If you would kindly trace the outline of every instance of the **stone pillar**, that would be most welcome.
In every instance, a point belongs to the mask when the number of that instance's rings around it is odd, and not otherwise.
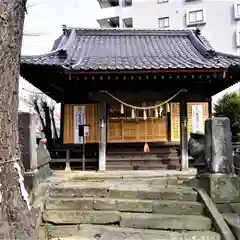
[[[21,159],[26,172],[31,171],[32,171],[38,168],[37,157],[37,153],[36,146],[37,148],[36,141],[36,116],[29,113],[20,112],[18,115],[18,121],[19,137],[19,141],[21,152]]]
[[[189,168],[188,149],[188,129],[187,110],[187,104],[185,100],[185,94],[183,94],[183,98],[180,103],[180,139],[181,157],[181,169],[184,170]]]
[[[207,119],[205,123],[205,152],[206,160],[209,166],[210,171],[213,173],[221,173],[230,174],[234,173],[233,164],[232,148],[232,144],[231,137],[232,137],[230,125],[230,119],[223,117],[218,117],[216,118]]]
[[[101,101],[99,105],[100,109],[100,133],[99,150],[99,171],[105,171],[106,169],[106,151],[107,133],[107,112],[106,101]]]
[[[23,164],[25,172],[24,175],[24,181],[26,189],[31,192],[33,188],[41,182],[41,181],[49,176],[51,176],[52,172],[50,168],[49,163],[51,159],[50,155],[48,151],[41,141],[37,147],[36,140],[36,116],[29,113],[19,113],[18,116],[19,141],[21,152],[21,160]]]

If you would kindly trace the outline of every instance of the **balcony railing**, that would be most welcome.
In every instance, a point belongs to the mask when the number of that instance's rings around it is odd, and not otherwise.
[[[123,6],[126,7],[132,6],[132,0],[123,0]]]
[[[98,0],[99,3],[101,8],[113,7],[120,6],[127,7],[132,6],[132,0]]]
[[[98,0],[99,3],[101,8],[114,7],[119,6],[119,0]]]

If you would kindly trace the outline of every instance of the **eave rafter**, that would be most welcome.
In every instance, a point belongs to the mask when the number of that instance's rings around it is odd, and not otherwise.
[[[68,81],[79,81],[110,80],[114,81],[115,80],[135,80],[144,81],[161,79],[162,80],[181,80],[191,79],[198,82],[205,81],[210,82],[217,79],[227,79],[227,69],[190,69],[183,70],[153,70],[151,71],[147,70],[125,71],[103,71],[101,72],[97,71],[95,72],[67,71],[66,70],[64,74],[68,76]]]

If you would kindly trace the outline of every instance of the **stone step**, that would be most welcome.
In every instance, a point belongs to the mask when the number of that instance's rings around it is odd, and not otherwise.
[[[162,163],[156,164],[140,164],[132,163],[119,165],[115,164],[111,164],[113,163],[111,162],[107,164],[106,169],[109,170],[119,170],[117,169],[126,170],[151,170],[160,169],[164,170],[169,169],[180,169],[180,164],[176,163],[170,165],[166,164],[160,164]]]
[[[53,176],[49,179],[55,179],[53,178],[59,177],[62,179],[68,179],[68,180],[72,178],[91,179],[123,179],[144,179],[153,178],[158,179],[156,178],[175,177],[179,177],[192,178],[196,177],[197,173],[197,169],[191,168],[190,169],[182,171],[176,170],[159,170],[143,171],[145,170],[139,171],[124,171],[120,170],[116,171],[96,172],[92,171],[73,171],[69,172],[63,171],[57,171],[53,172]]]
[[[115,238],[110,238],[106,240],[112,239],[117,240],[117,236],[122,240],[136,240],[182,240],[186,239],[191,240],[201,240],[206,239],[217,240],[221,240],[220,234],[210,231],[185,231],[179,232],[160,230],[137,229],[131,228],[123,228],[111,226],[93,225],[88,225],[82,224],[84,225],[80,225],[80,229],[75,228],[75,229],[71,226],[63,226],[63,228],[55,226],[49,226],[49,234],[53,239],[58,240],[60,239],[65,240],[93,240],[100,239],[109,234],[113,234]]]
[[[87,183],[99,183],[103,184],[110,183],[117,185],[123,185],[121,184],[128,185],[137,185],[141,184],[146,185],[153,187],[166,186],[173,185],[178,186],[185,186],[181,185],[184,183],[185,185],[186,186],[188,182],[195,181],[198,179],[194,178],[189,178],[182,176],[184,177],[168,177],[154,178],[148,177],[150,178],[144,178],[140,180],[138,179],[113,179],[93,178],[89,178],[89,179],[76,176],[73,177],[69,179],[62,178],[64,179],[59,178],[55,178],[51,181],[53,185],[60,184],[64,182],[70,184],[79,184],[79,185]]]
[[[96,210],[128,212],[134,212],[157,213],[167,214],[186,215],[199,215],[203,214],[203,204],[196,202],[186,201],[160,200],[150,200],[128,199],[120,199],[98,198],[71,198],[73,199],[65,198],[48,198],[45,204],[45,208],[48,210],[92,210],[90,211]]]
[[[43,214],[43,221],[56,224],[111,224],[118,225],[122,227],[136,228],[149,229],[161,229],[184,230],[210,230],[212,222],[209,218],[203,216],[191,215],[177,215],[163,214],[141,213],[126,213],[114,211],[83,211],[69,210],[65,211],[55,210],[45,210]]]
[[[49,195],[54,198],[61,197],[59,198],[69,197],[67,198],[80,197],[90,197],[101,198],[105,197],[110,198],[139,199],[160,200],[193,201],[197,201],[197,192],[190,187],[174,186],[158,186],[150,187],[146,185],[144,186],[140,183],[139,185],[133,186],[126,184],[121,185],[117,186],[110,183],[105,185],[101,183],[82,184],[78,183],[72,184],[61,184],[53,186],[50,189]]]
[[[130,184],[132,185],[137,183],[137,184],[141,183],[145,184],[161,186],[170,185],[177,185],[182,184],[183,181],[187,181],[195,179],[195,178],[190,179],[185,177],[170,177],[154,178],[150,178],[152,177],[141,179],[142,180],[136,179],[102,179],[104,178],[87,179],[75,176],[76,177],[71,178],[66,181],[70,184],[75,183],[90,183],[88,182],[97,183],[106,183],[125,184]]]

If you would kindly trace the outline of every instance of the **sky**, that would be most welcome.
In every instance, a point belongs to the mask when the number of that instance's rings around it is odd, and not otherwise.
[[[64,24],[68,26],[79,27],[99,27],[96,20],[96,16],[100,10],[97,0],[28,0],[28,13],[25,20],[24,32],[25,36],[24,37],[22,53],[24,54],[40,54],[49,51],[52,45],[54,39],[56,39],[62,32],[62,25]]]
[[[62,34],[62,25],[74,27],[98,28],[99,26],[96,20],[101,10],[97,0],[28,0],[28,12],[26,16],[24,28],[24,34],[22,50],[22,55],[35,55],[49,52],[53,44],[53,41]],[[35,92],[38,90],[34,88],[24,80],[20,78],[19,96],[20,94],[20,105],[19,109],[27,112],[29,107],[22,103],[28,101],[31,91]],[[230,91],[234,91],[239,88],[239,84],[238,84],[223,92]],[[222,96],[222,93],[214,97],[213,102],[214,102]]]
[[[49,52],[53,44],[53,41],[62,34],[62,25],[65,25],[75,27],[83,27],[90,28],[99,26],[96,20],[98,14],[100,10],[100,7],[97,0],[28,0],[27,6],[28,12],[25,17],[24,32],[22,51],[22,55],[34,55],[43,54]],[[20,81],[19,92],[20,99],[19,108],[20,111],[31,111],[31,107],[27,103],[32,94],[39,91],[22,78],[21,77]]]

